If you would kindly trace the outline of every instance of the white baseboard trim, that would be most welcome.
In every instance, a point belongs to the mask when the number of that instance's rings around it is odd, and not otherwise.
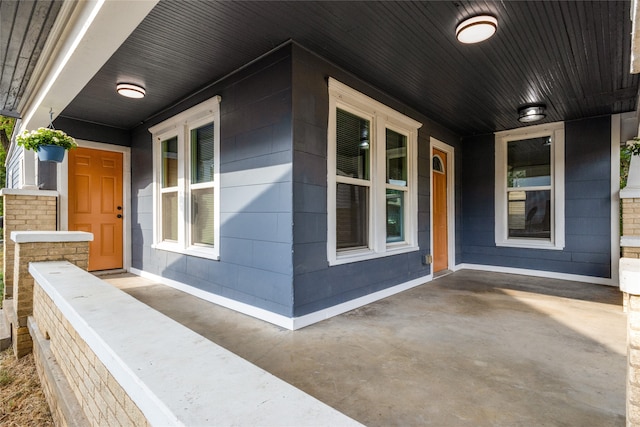
[[[293,318],[294,326],[294,330],[302,328],[329,318],[363,306],[404,291],[428,282],[432,280],[432,274],[388,288],[324,309],[302,316]]]
[[[360,307],[431,281],[432,275],[425,276],[370,294],[330,307],[300,317],[290,318],[280,315],[243,303],[202,290],[186,284],[131,267],[130,272],[141,277],[157,282],[187,293],[202,299],[250,316],[290,330],[296,330]]]
[[[455,266],[453,271],[458,271],[464,269],[503,273],[515,274],[540,277],[562,280],[575,281],[617,287],[620,285],[614,279],[597,277],[554,272],[507,267],[473,264],[463,263]]]
[[[289,330],[296,330],[344,313],[434,280],[432,274],[397,285],[299,317],[291,318],[208,292],[183,283],[131,267],[130,272],[141,277],[157,282],[187,293],[202,299],[267,322]],[[589,283],[610,286],[619,286],[613,279],[553,272],[506,267],[463,263],[453,267],[452,271],[457,271],[465,269],[501,273],[515,274]]]
[[[196,287],[135,268],[131,268],[130,272],[141,277],[157,282],[187,293],[202,299],[264,321],[268,322],[286,329],[294,330],[294,322],[292,318],[281,315],[240,302],[196,288]]]

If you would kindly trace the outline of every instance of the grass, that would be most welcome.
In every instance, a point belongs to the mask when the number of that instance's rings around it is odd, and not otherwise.
[[[3,368],[1,369],[0,370],[0,387],[2,387],[6,386],[10,384],[14,381],[14,378],[13,378],[8,370],[4,368]]]
[[[33,427],[45,427],[54,426],[52,418],[40,384],[32,353],[20,359],[15,358],[11,348],[0,353],[0,425],[10,427],[16,426]]]

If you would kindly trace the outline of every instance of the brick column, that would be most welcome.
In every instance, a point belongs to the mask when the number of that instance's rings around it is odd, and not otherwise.
[[[5,289],[4,300],[12,298],[13,286],[14,254],[14,243],[10,238],[13,231],[39,230],[48,231],[57,231],[57,201],[58,193],[54,191],[10,189],[5,188],[0,191],[4,201],[4,227],[3,238],[4,242],[3,255],[4,262],[3,267],[3,274]],[[11,303],[7,302],[3,306]]]
[[[47,232],[31,231],[13,231],[10,238],[15,244],[13,284],[13,312],[10,317],[14,354],[19,358],[32,351],[32,341],[28,331],[27,318],[33,313],[33,290],[34,280],[28,270],[30,262],[66,260],[85,270],[88,268],[89,242],[93,240],[93,235],[89,233],[76,231],[51,231]]]
[[[627,399],[626,405],[627,421],[627,426],[633,426],[640,425],[640,259],[636,258],[622,258],[620,261],[620,288],[624,293],[624,298],[626,302],[628,319],[627,326]]]
[[[632,158],[626,187],[619,192],[622,206],[622,235],[620,241],[622,255],[619,266],[620,278],[620,288],[623,293],[623,306],[628,315],[627,330],[627,381],[626,406],[627,426],[640,426],[640,156],[633,155]]]

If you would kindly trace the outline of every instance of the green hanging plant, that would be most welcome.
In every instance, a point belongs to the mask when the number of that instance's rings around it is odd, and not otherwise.
[[[26,130],[16,137],[17,144],[29,150],[38,151],[39,147],[46,145],[53,145],[63,147],[66,151],[77,147],[77,145],[74,138],[62,131],[49,128],[40,127],[36,130],[30,131]]]
[[[640,137],[636,136],[630,140],[626,141],[625,147],[626,151],[630,153],[632,155],[640,155]]]

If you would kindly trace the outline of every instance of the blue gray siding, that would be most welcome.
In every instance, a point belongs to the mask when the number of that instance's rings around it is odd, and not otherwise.
[[[132,147],[132,189],[133,199],[132,262],[133,267],[193,286],[197,288],[290,317],[293,311],[292,280],[292,208],[291,63],[290,48],[288,46],[223,80],[208,87],[186,101],[169,109],[135,130]],[[216,261],[153,249],[152,222],[153,213],[152,196],[152,145],[148,128],[215,95],[222,96],[220,125],[221,139],[221,195],[220,261]]]
[[[294,46],[293,75],[293,140],[294,148],[293,175],[294,243],[293,247],[295,316],[300,316],[403,283],[430,274],[430,266],[423,265],[421,256],[430,253],[430,169],[429,138],[433,136],[457,148],[459,137],[412,110],[405,105],[373,88],[353,76],[298,46]],[[418,147],[418,233],[419,251],[348,264],[329,267],[327,259],[327,151],[328,95],[327,79],[329,75],[361,92],[423,123],[423,127],[419,130]]]
[[[23,154],[23,148],[16,146],[15,145],[13,154],[8,163],[6,169],[6,174],[7,178],[6,187],[9,188],[19,188],[20,184],[21,168],[21,161]]]
[[[464,138],[464,155],[462,161],[462,262],[467,263],[519,268],[609,278],[611,274],[611,141],[611,118],[608,116],[565,122],[565,248],[561,251],[496,247],[494,233],[495,228],[494,215],[494,157],[495,147],[493,134]]]
[[[87,122],[66,117],[60,115],[54,122],[55,129],[62,129],[68,134],[72,136],[76,139],[80,139],[97,142],[105,143],[122,146],[131,146],[131,134],[129,130]]]

